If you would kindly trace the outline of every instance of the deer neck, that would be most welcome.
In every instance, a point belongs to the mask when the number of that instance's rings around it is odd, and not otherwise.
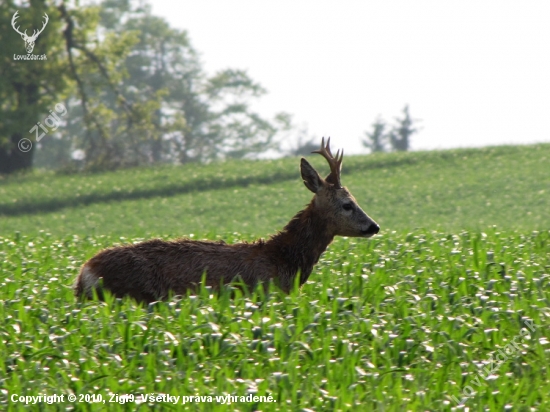
[[[314,266],[335,236],[330,232],[328,223],[315,208],[315,204],[313,200],[305,209],[297,213],[282,231],[271,237],[266,245],[277,263],[279,275],[278,284],[287,294],[293,285],[296,274],[300,271],[300,285],[306,282]]]

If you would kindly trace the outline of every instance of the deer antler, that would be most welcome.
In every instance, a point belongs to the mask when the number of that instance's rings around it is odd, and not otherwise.
[[[43,27],[39,30],[37,31],[35,30],[34,29],[32,38],[36,39],[40,33],[42,33],[46,26],[49,21],[49,18],[47,14],[45,12],[43,18],[45,18],[45,20],[43,23]],[[37,33],[34,33],[35,32]]]
[[[45,12],[43,17],[45,20],[43,23],[43,27],[39,30],[33,30],[33,35],[29,37],[26,33],[26,29],[24,33],[19,30],[20,25],[16,28],[15,26],[17,18],[19,18],[18,13],[18,11],[16,11],[12,18],[12,19],[11,23],[14,30],[19,34],[24,37],[36,40],[36,39],[40,33],[41,34],[44,29],[49,21],[49,17]]]
[[[16,32],[22,36],[26,36],[26,29],[24,33],[20,32],[19,29],[20,26],[16,27],[18,28],[15,27],[16,21],[19,16],[18,15],[18,11],[16,11],[12,18],[12,19],[11,23],[13,28]]]
[[[338,150],[335,158],[332,154],[330,148],[330,136],[325,147],[324,138],[323,136],[322,141],[321,148],[312,152],[313,153],[317,153],[321,155],[326,159],[329,164],[331,172],[326,178],[325,180],[329,183],[333,184],[337,187],[341,187],[340,178],[340,174],[343,157],[343,148],[340,155],[340,150]]]

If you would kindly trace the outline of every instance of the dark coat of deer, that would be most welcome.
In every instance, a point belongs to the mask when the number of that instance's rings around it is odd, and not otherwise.
[[[259,283],[273,280],[284,292],[289,293],[299,272],[299,286],[306,282],[314,266],[335,236],[370,237],[379,232],[379,227],[359,206],[349,191],[340,185],[340,173],[343,156],[339,151],[333,158],[328,141],[325,147],[324,138],[320,149],[312,153],[320,153],[328,162],[331,172],[324,180],[305,159],[301,159],[301,173],[305,186],[315,195],[306,208],[296,214],[284,229],[267,240],[259,240],[252,243],[239,243],[230,245],[223,242],[197,241],[186,239],[167,241],[156,239],[133,245],[127,245],[106,249],[100,252],[83,265],[75,285],[75,295],[91,298],[100,283],[116,297],[131,296],[138,301],[149,302],[165,299],[171,292],[176,295],[184,295],[189,291],[196,290],[204,275],[206,285],[217,289],[223,284],[227,284],[239,276],[248,287],[253,288]]]

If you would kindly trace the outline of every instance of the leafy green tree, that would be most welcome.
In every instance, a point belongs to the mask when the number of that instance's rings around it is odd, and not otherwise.
[[[0,161],[3,173],[9,173],[14,168],[29,168],[35,153],[36,143],[27,155],[16,149],[16,144],[30,127],[57,103],[62,102],[67,111],[62,126],[48,134],[40,144],[40,165],[68,165],[75,152],[84,153],[84,165],[91,170],[160,162],[174,162],[205,161],[222,158],[253,157],[274,147],[274,138],[277,132],[287,127],[286,115],[282,113],[268,120],[251,110],[250,101],[265,94],[265,90],[242,70],[227,69],[208,77],[204,72],[196,52],[190,44],[187,33],[170,27],[165,20],[151,15],[149,6],[138,0],[105,0],[98,5],[79,6],[69,1],[47,7],[47,0],[33,2],[25,11],[39,22],[42,11],[47,9],[50,19],[48,29],[40,38],[35,50],[48,50],[48,62],[44,65],[17,65],[12,60],[2,67],[0,86],[0,129],[4,137],[0,142]],[[1,7],[3,30],[0,36],[11,35],[9,47],[22,46],[17,34],[6,25],[16,9],[11,1]]]
[[[0,173],[7,174],[31,168],[36,148],[36,135],[45,133],[38,122],[51,134],[53,129],[43,124],[44,119],[64,95],[68,87],[67,78],[63,75],[67,69],[66,60],[62,58],[65,49],[57,34],[62,30],[58,11],[43,0],[31,0],[31,6],[16,5],[14,1],[8,0],[0,4],[0,42],[2,49],[0,56]],[[36,39],[33,54],[38,55],[46,55],[46,60],[21,60],[15,56],[28,55],[22,37],[12,28],[12,20],[16,11],[18,11],[15,25],[20,31],[30,33],[43,27],[46,13],[49,20],[44,29]]]
[[[228,69],[207,77],[198,58],[198,54],[190,43],[187,32],[171,28],[164,19],[151,15],[149,6],[129,1],[106,0],[101,4],[99,26],[107,34],[125,33],[136,36],[136,41],[129,44],[125,53],[119,60],[121,64],[116,73],[124,74],[115,84],[127,102],[156,102],[155,107],[150,107],[147,115],[150,121],[146,123],[150,127],[138,135],[118,129],[112,135],[120,145],[118,163],[137,164],[163,162],[209,161],[214,159],[252,157],[273,147],[275,134],[285,126],[284,114],[279,114],[272,120],[265,119],[250,110],[249,101],[265,94],[265,90],[243,71]],[[111,111],[116,109],[118,93],[99,94],[104,88],[90,92]],[[91,155],[87,150],[86,158],[88,163]],[[111,147],[107,152],[118,153]]]
[[[62,130],[66,135],[66,140],[72,140],[74,148],[83,148],[87,167],[91,169],[101,169],[140,164],[148,158],[142,147],[142,142],[148,140],[158,132],[155,127],[154,115],[160,106],[162,93],[157,91],[154,95],[145,93],[141,94],[125,87],[124,81],[128,76],[125,60],[138,40],[138,31],[130,31],[116,32],[107,30],[101,24],[103,7],[97,6],[69,9],[62,4],[59,8],[66,26],[64,33],[69,65],[69,75],[76,85],[76,92],[69,104],[73,118],[72,127]],[[121,1],[121,6],[128,6],[127,2]],[[81,133],[74,130],[80,127]]]
[[[267,120],[252,111],[248,102],[265,94],[265,89],[255,82],[243,70],[225,69],[208,78],[203,70],[197,53],[191,45],[187,33],[170,27],[165,20],[151,15],[147,6],[139,13],[135,13],[120,27],[114,26],[108,28],[118,31],[135,31],[140,33],[139,40],[126,60],[126,65],[129,75],[124,82],[124,87],[135,91],[143,96],[163,92],[161,107],[155,113],[156,130],[161,132],[148,143],[153,161],[176,161],[182,163],[193,161],[206,161],[223,158],[252,157],[273,147],[273,140],[276,132],[285,127],[284,114],[279,114],[272,120]],[[119,16],[111,21],[121,21]]]
[[[132,140],[153,129],[149,114],[158,104],[158,100],[132,102],[123,94],[117,85],[126,73],[118,63],[134,41],[135,33],[106,33],[98,34],[99,8],[95,6],[79,7],[75,3],[63,2],[56,7],[44,1],[32,1],[29,7],[17,9],[13,1],[0,5],[1,21],[0,39],[8,51],[0,57],[4,60],[0,69],[0,137],[0,173],[8,173],[31,168],[38,141],[44,139],[43,144],[60,132],[62,137],[71,131],[68,140],[72,147],[84,147],[91,166],[117,166],[118,159],[127,158],[127,144],[121,145],[119,141],[130,135]],[[25,61],[15,60],[12,56],[23,53],[22,42],[16,31],[9,27],[15,10],[20,15],[17,24],[23,27],[41,27],[41,22],[46,12],[49,17],[48,25],[36,40],[33,54],[46,55],[46,60]],[[52,114],[57,107],[66,107],[68,116],[62,119],[63,127],[50,122],[54,127],[47,127],[39,121]],[[36,124],[37,135],[26,134]],[[55,154],[70,154],[70,150],[57,150]],[[109,107],[109,98],[116,103],[115,107]],[[75,126],[65,130],[66,124]]]

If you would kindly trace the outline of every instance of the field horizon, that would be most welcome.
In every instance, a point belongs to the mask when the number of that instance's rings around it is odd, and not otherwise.
[[[299,172],[299,158],[285,158],[276,160],[219,162],[206,165],[163,166],[86,174],[69,175],[41,172],[0,180],[0,233],[38,234],[41,230],[53,234],[99,235],[178,236],[241,233],[246,236],[264,237],[281,229],[313,196],[303,185]],[[345,156],[343,166],[342,179],[364,210],[380,224],[383,230],[412,230],[419,228],[442,230],[482,229],[495,225],[502,229],[545,229],[548,223],[547,207],[550,191],[547,166],[550,161],[550,144],[520,146],[499,146],[477,149],[459,149],[423,152],[385,153],[361,156]],[[313,154],[306,157],[323,176],[328,168],[320,156]]]

